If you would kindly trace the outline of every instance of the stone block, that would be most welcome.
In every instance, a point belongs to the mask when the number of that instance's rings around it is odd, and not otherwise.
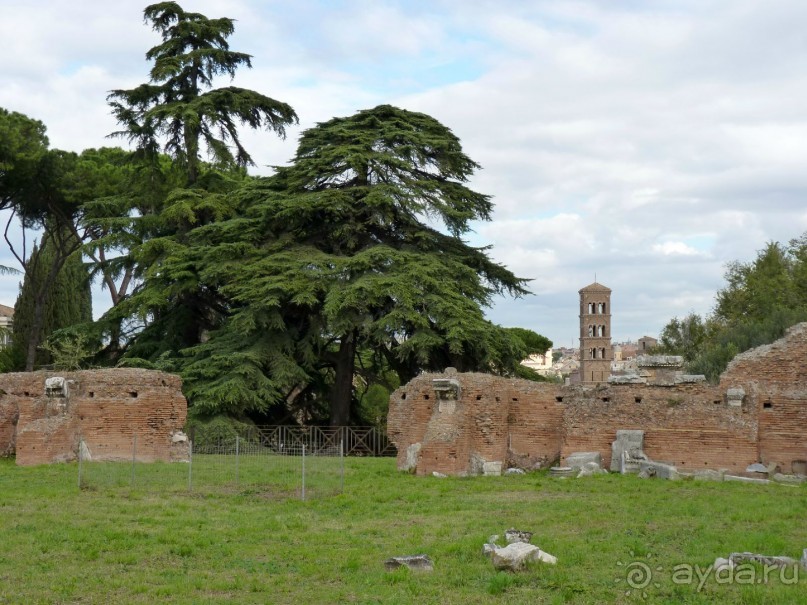
[[[624,451],[630,453],[643,450],[644,435],[644,431],[640,430],[616,430],[616,439],[612,444],[612,453],[610,469],[613,472],[622,472],[622,455]]]
[[[727,401],[729,406],[738,407],[742,405],[745,395],[745,390],[742,388],[728,388],[726,392]]]
[[[502,461],[487,461],[482,463],[482,474],[485,476],[500,476],[502,473]]]
[[[424,554],[419,555],[397,556],[385,560],[384,564],[386,571],[393,571],[401,567],[406,567],[415,571],[425,571],[430,572],[434,570],[434,566],[433,562],[429,556]]]
[[[673,480],[677,480],[681,478],[675,466],[666,463],[651,461],[640,461],[639,464],[640,468],[640,472],[646,472],[649,474],[651,467],[653,470],[653,476],[663,479]]]
[[[587,462],[593,462],[602,467],[602,455],[598,452],[575,452],[565,457],[564,466],[572,468],[579,471]]]

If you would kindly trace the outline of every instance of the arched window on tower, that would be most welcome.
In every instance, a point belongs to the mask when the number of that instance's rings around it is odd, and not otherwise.
[[[588,327],[588,336],[590,337],[594,336],[594,326],[590,325]]]
[[[600,357],[601,359],[605,359],[605,348],[600,348]]]

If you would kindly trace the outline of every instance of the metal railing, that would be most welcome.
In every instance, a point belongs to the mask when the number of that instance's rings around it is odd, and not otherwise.
[[[342,445],[345,456],[363,456],[386,457],[398,455],[395,446],[389,442],[385,432],[375,427],[361,427],[343,426],[335,427],[275,425],[260,425],[252,427],[244,437],[247,441],[256,442],[277,452],[282,452],[285,448],[306,446],[309,452],[326,451]]]

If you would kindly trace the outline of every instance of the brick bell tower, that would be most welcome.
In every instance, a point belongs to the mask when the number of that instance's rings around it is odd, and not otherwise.
[[[611,342],[611,314],[610,301],[611,289],[596,282],[579,290],[580,300],[580,366],[579,373],[581,384],[594,384],[606,382],[611,372],[611,364],[613,357]]]

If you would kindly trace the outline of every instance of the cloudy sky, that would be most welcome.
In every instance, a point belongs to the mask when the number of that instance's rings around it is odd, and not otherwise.
[[[302,120],[284,142],[265,132],[243,136],[262,174],[293,156],[299,131],[322,121],[386,102],[432,115],[458,134],[467,153],[484,168],[471,181],[476,190],[493,195],[496,208],[492,222],[477,225],[471,243],[492,246],[491,256],[531,282],[532,297],[497,301],[487,314],[497,323],[532,328],[566,347],[578,343],[577,290],[595,280],[612,288],[613,334],[616,341],[657,334],[670,317],[710,310],[728,260],[750,260],[768,240],[785,242],[807,231],[807,3],[802,0],[589,0],[399,0],[184,0],[183,9],[237,19],[231,49],[253,54],[253,69],[238,74],[235,83],[292,104]],[[1,0],[0,36],[6,57],[0,66],[0,106],[44,121],[53,147],[78,151],[111,143],[105,136],[117,128],[104,99],[109,90],[132,87],[147,80],[145,52],[159,40],[142,20],[143,1]],[[19,278],[0,278],[0,302],[13,305]],[[98,290],[96,312],[107,306],[107,294]],[[0,262],[13,264],[4,248]]]

